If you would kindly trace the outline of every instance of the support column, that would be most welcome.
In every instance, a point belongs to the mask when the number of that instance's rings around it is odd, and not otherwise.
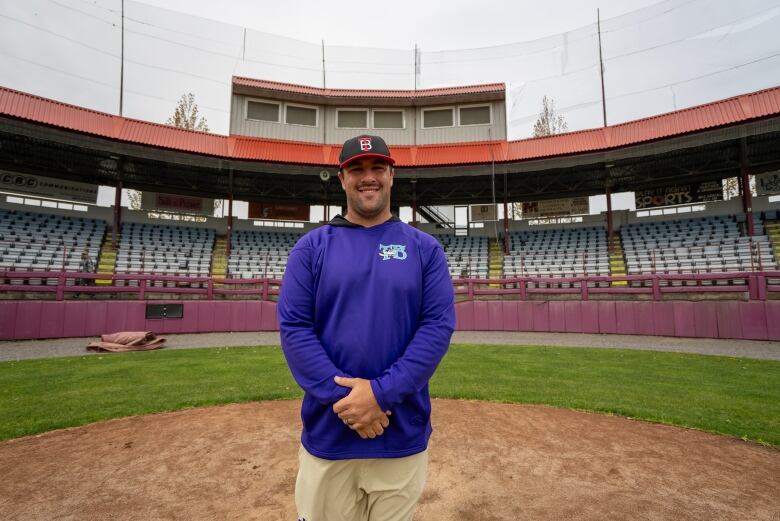
[[[229,171],[229,189],[228,212],[227,228],[226,245],[226,256],[229,257],[231,252],[231,240],[233,224],[233,171],[232,166]]]
[[[742,195],[743,209],[746,219],[746,227],[749,238],[754,236],[754,229],[752,205],[752,194],[750,187],[748,171],[747,148],[746,138],[740,139],[740,179]]]
[[[607,183],[606,190],[607,214],[607,222],[608,244],[608,249],[610,253],[612,252],[613,226],[612,206],[611,191],[611,187]]]
[[[325,223],[329,222],[330,220],[330,213],[328,191],[328,187],[327,182],[324,182],[323,185],[325,198],[324,211],[324,219]]]
[[[417,209],[416,190],[417,182],[416,178],[411,180],[412,188],[412,226],[417,228],[418,224],[417,217]]]
[[[508,203],[508,191],[507,174],[505,171],[504,176],[504,197],[503,201],[504,217],[504,254],[508,256],[510,252],[509,239],[509,226]]]
[[[115,197],[113,213],[112,245],[112,249],[116,250],[118,245],[118,237],[121,224],[121,205],[122,183],[120,178],[117,182],[115,190]]]

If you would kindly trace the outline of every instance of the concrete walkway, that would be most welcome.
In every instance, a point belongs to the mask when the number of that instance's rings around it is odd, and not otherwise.
[[[622,348],[641,350],[679,352],[723,356],[732,356],[759,359],[780,360],[780,342],[681,338],[646,336],[553,333],[483,332],[456,332],[452,341],[458,343],[515,345],[533,345],[567,347]],[[97,337],[21,341],[0,341],[0,361],[8,361],[52,357],[79,356],[92,356],[96,353],[86,351],[86,346]],[[168,339],[165,349],[199,348],[227,346],[231,347],[263,345],[281,345],[278,332],[248,332],[239,333],[176,334],[164,335]]]

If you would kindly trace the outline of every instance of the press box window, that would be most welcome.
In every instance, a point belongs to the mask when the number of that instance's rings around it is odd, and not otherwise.
[[[309,126],[317,126],[317,109],[313,108],[290,105],[286,105],[286,124],[293,124]]]
[[[453,109],[449,108],[445,109],[441,109],[423,110],[423,127],[426,128],[447,127],[451,127],[454,125],[453,120]]]
[[[375,110],[373,113],[373,128],[380,129],[400,129],[404,128],[403,113],[402,111],[387,111]]]
[[[490,106],[485,106],[465,107],[459,108],[459,117],[460,125],[476,125],[491,124],[491,115]]]
[[[247,101],[247,119],[274,122],[279,122],[279,114],[280,108],[279,104],[253,101]]]
[[[368,112],[365,110],[339,110],[337,113],[337,128],[368,129]]]

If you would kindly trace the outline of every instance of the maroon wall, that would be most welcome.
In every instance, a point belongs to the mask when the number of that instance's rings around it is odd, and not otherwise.
[[[694,302],[576,301],[468,301],[456,305],[457,329],[464,331],[521,331],[626,334],[686,337],[780,340],[780,301],[716,301]]]
[[[457,330],[564,332],[651,335],[689,337],[780,340],[780,301],[637,302],[636,301],[469,301],[456,304]],[[184,305],[184,318],[178,319],[146,320],[144,301],[90,301],[86,302],[46,301],[0,301],[0,336],[1,340],[93,336],[120,331],[150,331],[161,333],[250,331],[274,331],[278,329],[275,303],[264,301],[177,301]]]
[[[120,331],[152,331],[156,333],[224,332],[229,331],[274,331],[278,329],[275,303],[266,301],[182,301],[172,302],[183,304],[183,319],[145,319],[145,301],[98,301],[84,302],[16,301],[0,302],[0,340],[93,336]],[[165,302],[155,301],[150,303],[158,304]]]

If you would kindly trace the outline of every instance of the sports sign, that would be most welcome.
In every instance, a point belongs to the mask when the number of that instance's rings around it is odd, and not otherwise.
[[[722,200],[723,196],[722,182],[719,180],[696,183],[681,184],[656,188],[647,190],[636,191],[635,195],[636,210],[651,208]]]
[[[98,189],[97,185],[56,179],[40,176],[0,171],[0,190],[17,193],[35,195],[96,204]]]
[[[538,218],[573,215],[581,215],[589,213],[589,197],[576,197],[574,198],[566,198],[536,201],[522,202],[522,218]]]

